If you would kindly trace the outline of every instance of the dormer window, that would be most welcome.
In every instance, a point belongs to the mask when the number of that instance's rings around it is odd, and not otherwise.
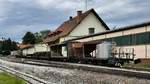
[[[89,28],[89,34],[94,34],[95,32],[95,28]]]

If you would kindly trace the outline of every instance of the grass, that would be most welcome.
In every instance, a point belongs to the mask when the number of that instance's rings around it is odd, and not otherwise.
[[[8,74],[5,72],[0,72],[0,84],[26,84],[26,82],[15,76]]]
[[[141,61],[140,63],[134,64],[132,64],[128,63],[130,64],[126,63],[122,66],[127,67],[142,68],[149,69],[150,69],[150,60],[145,60],[147,61]]]
[[[144,68],[150,68],[150,63],[146,63],[142,66],[144,66]]]

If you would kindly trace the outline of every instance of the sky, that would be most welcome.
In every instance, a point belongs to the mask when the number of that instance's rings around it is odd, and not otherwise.
[[[27,31],[36,32],[47,29],[54,31],[61,23],[69,19],[69,16],[75,16],[77,10],[81,10],[86,11],[85,0],[0,0],[0,38],[5,37],[5,38],[9,38],[9,37],[13,40],[21,42],[22,38]],[[87,7],[87,9],[94,8],[99,15],[104,21],[111,29],[115,27],[117,28],[127,26],[144,22],[150,21],[150,0],[88,0]]]

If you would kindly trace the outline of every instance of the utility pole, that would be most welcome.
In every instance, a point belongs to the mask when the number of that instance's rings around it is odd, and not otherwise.
[[[85,0],[85,9],[87,12],[87,8],[88,0]]]

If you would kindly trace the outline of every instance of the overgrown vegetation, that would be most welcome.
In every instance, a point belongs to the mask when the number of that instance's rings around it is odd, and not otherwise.
[[[10,75],[5,72],[0,72],[0,84],[26,84],[26,82],[17,77]]]
[[[150,61],[148,60],[142,60],[138,59],[133,62],[135,63],[126,63],[122,66],[127,67],[142,68],[145,68],[150,69]]]

